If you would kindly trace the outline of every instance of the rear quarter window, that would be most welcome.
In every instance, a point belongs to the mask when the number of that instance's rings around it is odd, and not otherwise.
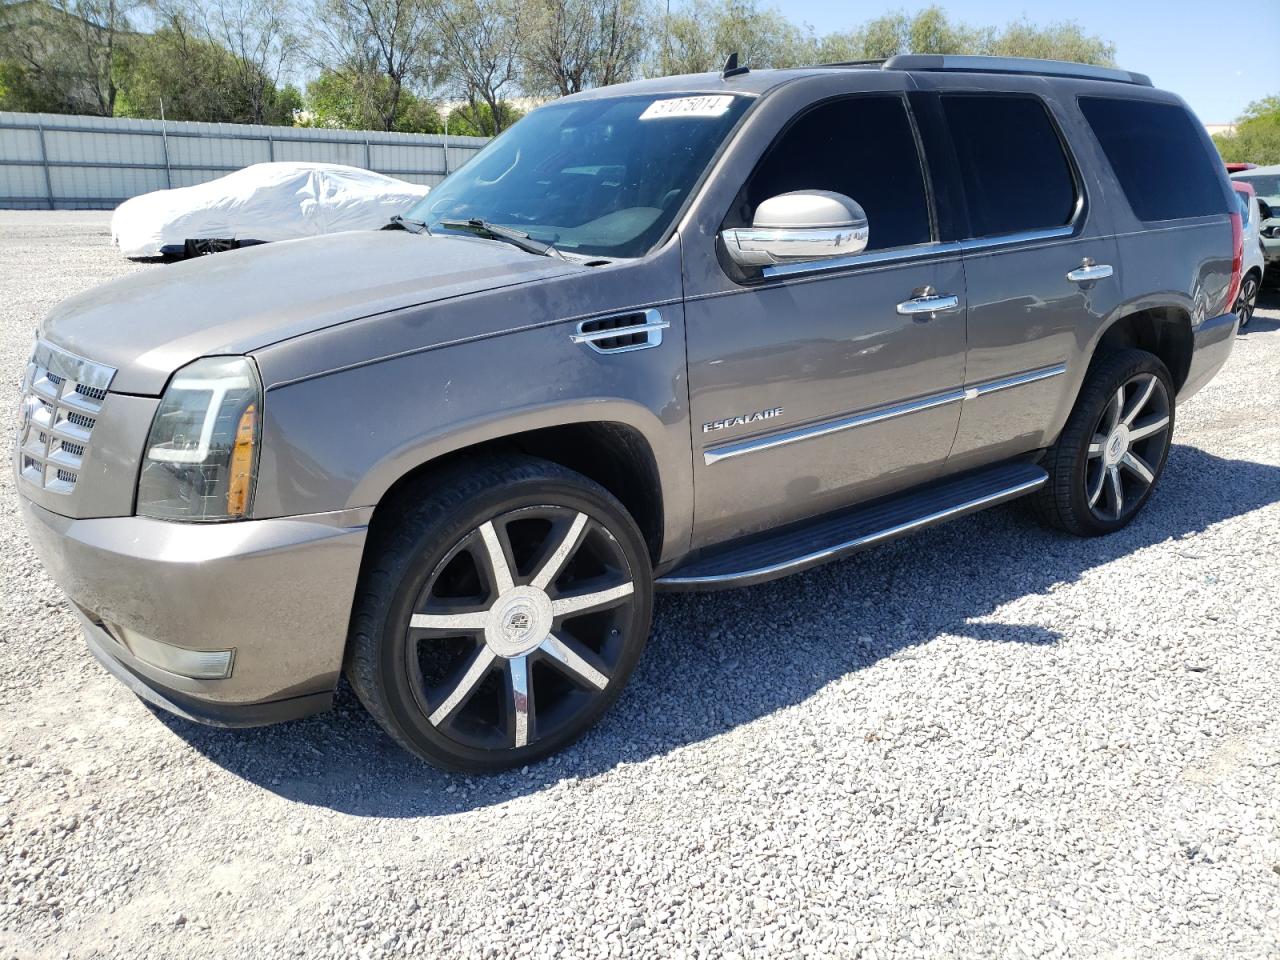
[[[1080,97],[1079,106],[1099,142],[1120,185],[1138,219],[1149,222],[1182,219],[1228,212],[1216,156],[1210,156],[1198,129],[1198,122],[1179,105],[1115,98]]]

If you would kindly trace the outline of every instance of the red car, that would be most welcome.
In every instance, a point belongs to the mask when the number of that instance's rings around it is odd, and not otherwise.
[[[1239,172],[1250,169],[1255,169],[1257,164],[1245,162],[1230,162],[1225,164],[1225,168],[1229,174]]]

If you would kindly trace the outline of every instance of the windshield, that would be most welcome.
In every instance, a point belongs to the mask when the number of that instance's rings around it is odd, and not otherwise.
[[[554,104],[531,113],[491,143],[405,215],[426,222],[433,233],[451,232],[443,220],[477,220],[518,230],[561,251],[601,257],[632,257],[644,254],[663,236],[723,141],[751,101],[735,95],[656,97],[651,95]]]
[[[1253,185],[1256,195],[1264,197],[1280,196],[1280,174],[1256,175],[1237,175],[1232,179]]]

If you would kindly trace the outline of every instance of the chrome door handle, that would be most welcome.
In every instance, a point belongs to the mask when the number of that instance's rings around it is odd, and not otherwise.
[[[1096,264],[1091,258],[1085,258],[1082,262],[1080,267],[1067,273],[1066,278],[1070,281],[1080,283],[1100,280],[1111,277],[1114,273],[1113,266],[1106,264]]]
[[[939,295],[931,294],[922,295],[897,304],[896,310],[898,314],[905,316],[931,315],[936,313],[956,310],[959,306],[959,298],[954,295]]]

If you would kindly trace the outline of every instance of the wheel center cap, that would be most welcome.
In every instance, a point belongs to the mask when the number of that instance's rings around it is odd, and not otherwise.
[[[1104,456],[1107,463],[1112,466],[1123,459],[1129,448],[1129,429],[1123,425],[1119,425],[1109,438],[1105,446]]]
[[[525,655],[541,644],[550,632],[553,618],[551,600],[543,590],[528,586],[513,588],[500,596],[491,610],[485,629],[486,643],[495,654],[508,659]]]

